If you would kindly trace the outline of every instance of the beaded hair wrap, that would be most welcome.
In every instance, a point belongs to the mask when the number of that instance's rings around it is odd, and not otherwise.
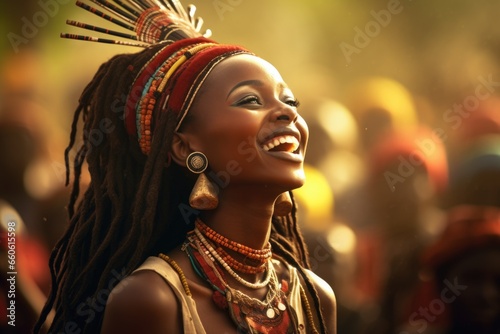
[[[237,54],[250,53],[244,49],[238,46],[218,44],[212,41],[199,38],[188,40],[193,44],[176,52],[172,56],[170,47],[184,46],[186,40],[176,42],[169,46],[167,52],[160,52],[153,60],[160,59],[165,61],[159,66],[152,84],[148,86],[146,81],[150,76],[151,69],[156,67],[156,63],[148,64],[140,72],[131,88],[125,108],[125,120],[128,133],[132,135],[137,133],[142,152],[148,155],[154,128],[154,114],[158,115],[159,112],[167,112],[174,113],[177,118],[177,124],[175,130],[178,131],[190,108],[201,86],[216,65],[226,58]]]
[[[69,25],[135,41],[134,42],[71,34],[61,34],[61,37],[66,38],[147,48],[152,45],[165,44],[136,74],[127,98],[124,113],[125,125],[128,133],[137,137],[142,152],[146,155],[150,152],[155,120],[161,112],[170,112],[175,114],[177,118],[176,132],[180,128],[201,86],[214,67],[223,60],[231,56],[244,53],[251,54],[248,50],[238,46],[221,44],[209,39],[211,31],[200,32],[204,19],[193,17],[196,9],[192,4],[188,6],[186,12],[178,0],[89,0],[105,10],[101,11],[81,1],[77,1],[76,5],[126,30],[134,32],[134,34],[121,32],[83,23],[77,21],[67,20]]]

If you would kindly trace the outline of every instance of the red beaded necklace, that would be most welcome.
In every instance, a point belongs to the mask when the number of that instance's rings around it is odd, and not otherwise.
[[[231,240],[223,236],[212,229],[205,224],[198,218],[195,223],[195,228],[208,239],[212,241],[216,246],[216,251],[225,262],[233,269],[240,272],[252,274],[264,272],[266,268],[266,265],[272,255],[272,251],[269,242],[266,248],[262,249],[254,249],[247,246]],[[250,259],[258,264],[254,265],[240,262],[230,255],[224,248],[229,249],[245,256],[245,259]]]
[[[268,291],[263,301],[250,297],[242,292],[231,287],[224,279],[224,273],[199,238],[200,234],[189,232],[188,239],[182,248],[187,254],[196,273],[208,283],[214,291],[212,298],[214,302],[219,308],[229,311],[229,315],[238,328],[238,332],[252,334],[260,333],[277,334],[290,334],[298,333],[296,312],[288,304],[286,295],[288,291],[288,282],[284,280],[279,281],[273,265],[269,261],[270,280],[267,286]]]

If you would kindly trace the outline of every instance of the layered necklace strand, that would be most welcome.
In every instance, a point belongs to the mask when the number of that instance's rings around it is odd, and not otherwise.
[[[215,243],[239,253],[249,258],[263,262],[268,259],[271,258],[272,254],[270,243],[268,243],[264,249],[253,249],[247,246],[228,239],[215,231],[205,224],[198,218],[195,223],[196,229],[203,233],[203,235]]]
[[[217,252],[204,237],[199,230],[195,227],[194,231],[198,238],[201,242],[206,250],[215,258],[228,273],[240,283],[247,287],[254,289],[262,288],[268,285],[273,271],[274,271],[270,260],[266,260],[267,268],[266,272],[266,276],[264,280],[260,282],[254,283],[249,282],[237,274],[231,267]]]
[[[214,291],[212,297],[216,305],[223,309],[229,309],[229,315],[240,329],[245,329],[247,333],[296,333],[296,317],[293,310],[289,308],[286,298],[288,287],[286,280],[280,283],[275,269],[271,261],[272,253],[269,242],[265,249],[254,249],[230,240],[211,229],[198,219],[193,230],[188,233],[187,241],[182,248],[187,254],[196,273],[211,285]],[[261,300],[251,297],[240,291],[231,287],[224,278],[225,271],[239,283],[251,289],[268,288],[265,298]],[[253,266],[239,262],[228,254],[223,248],[227,248],[253,260],[257,265]],[[241,277],[236,271],[255,274],[261,272],[265,272],[264,280],[258,282],[250,282]]]

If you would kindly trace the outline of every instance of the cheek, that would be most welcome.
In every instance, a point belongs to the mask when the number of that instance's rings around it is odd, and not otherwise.
[[[308,142],[309,136],[309,129],[307,124],[305,120],[300,116],[299,117],[296,124],[296,125],[299,130],[300,131],[303,138],[302,137],[302,142],[303,142],[306,147]]]
[[[297,121],[297,126],[301,131],[302,133],[303,131],[307,138],[309,134],[309,129],[307,123],[303,117],[299,115]]]
[[[206,153],[210,160],[210,166],[215,170],[221,170],[227,168],[227,165],[234,165],[235,162],[242,166],[247,164],[257,156],[256,139],[259,129],[258,124],[249,120],[240,122],[228,121],[220,123],[221,127],[207,129],[200,136],[200,140]]]

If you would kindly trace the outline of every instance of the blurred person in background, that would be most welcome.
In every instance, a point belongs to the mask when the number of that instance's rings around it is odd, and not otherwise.
[[[392,78],[375,76],[360,78],[345,88],[342,100],[355,125],[355,144],[348,150],[354,154],[354,159],[349,156],[343,155],[339,156],[344,162],[340,165],[346,165],[349,171],[343,175],[351,181],[338,197],[337,214],[356,230],[362,230],[374,224],[370,213],[371,199],[368,191],[370,180],[371,157],[370,153],[383,137],[388,137],[392,133],[414,132],[418,128],[419,120],[412,94],[404,85]],[[333,163],[341,160],[337,158],[329,163],[328,168],[335,170]],[[351,122],[347,122],[350,128]],[[326,176],[330,174],[325,171]],[[322,170],[326,170],[323,166]]]
[[[307,181],[304,186],[294,191],[295,199],[299,208],[299,221],[309,252],[309,260],[311,264],[311,270],[326,281],[336,291],[337,311],[337,327],[338,333],[359,333],[364,323],[359,311],[358,299],[352,285],[356,264],[355,250],[356,246],[356,237],[352,229],[347,224],[335,218],[335,198],[326,176],[318,169],[306,163],[304,167]]]
[[[408,313],[408,318],[401,324],[400,333],[455,334],[500,334],[500,210],[499,206],[459,205],[447,211],[447,225],[443,232],[423,253],[419,288],[416,292],[413,304]]]
[[[364,159],[361,155],[360,139],[358,127],[355,117],[345,106],[337,101],[329,99],[319,100],[313,112],[306,118],[310,131],[309,147],[306,162],[318,170],[324,177],[335,197],[335,218],[342,221],[350,227],[356,226],[361,219],[365,202],[363,192],[357,192],[353,194],[363,182],[367,168]]]
[[[437,195],[445,189],[447,182],[447,162],[445,149],[441,140],[424,126],[415,131],[395,132],[383,134],[372,146],[369,156],[370,169],[366,184],[368,199],[368,209],[366,213],[370,220],[363,229],[358,229],[359,270],[357,274],[359,287],[365,294],[371,305],[372,318],[366,330],[367,333],[392,333],[403,316],[417,282],[418,262],[421,251],[441,230],[442,213],[437,204]]]
[[[26,47],[21,49],[18,54],[13,54],[3,59],[0,68],[0,151],[0,198],[12,205],[19,213],[26,226],[25,238],[29,236],[47,250],[52,248],[66,226],[66,211],[64,207],[68,194],[63,182],[63,177],[58,170],[54,168],[54,163],[62,160],[61,145],[57,142],[58,132],[51,120],[43,84],[43,61],[39,52],[35,49]]]
[[[450,183],[446,191],[441,198],[442,206],[449,209],[459,205],[500,206],[500,134],[489,134],[481,137],[472,142],[468,143],[467,147],[462,149],[459,158],[455,158],[454,164],[450,166]]]
[[[500,136],[500,96],[493,95],[486,99],[477,101],[477,106],[473,108],[461,106],[462,113],[455,113],[448,117],[452,128],[448,147],[449,155],[449,159],[452,165],[459,164],[465,155],[485,137]]]
[[[43,88],[43,67],[40,54],[36,49],[25,47],[15,54],[11,54],[1,60],[0,69],[0,198],[2,211],[15,212],[16,223],[11,240],[15,245],[15,270],[4,270],[3,275],[8,272],[18,272],[16,298],[17,333],[30,333],[50,289],[50,272],[46,265],[49,257],[49,251],[61,235],[66,225],[65,203],[68,197],[61,178],[51,165],[56,159],[53,153],[59,145],[51,146],[49,138],[53,131],[47,118],[45,98]],[[7,253],[7,230],[2,228],[2,254]],[[4,305],[9,287],[2,283],[2,299],[0,303]],[[2,215],[2,224],[6,227],[9,222]],[[6,262],[2,262],[2,268],[7,269]],[[10,325],[5,324],[7,328],[13,329]],[[1,316],[2,321],[9,319]]]
[[[454,152],[454,165],[450,166],[450,181],[442,197],[442,206],[446,211],[446,227],[440,236],[423,253],[419,288],[415,294],[414,301],[407,318],[401,328],[410,333],[426,333],[453,334],[460,333],[495,334],[500,333],[500,154],[500,136],[487,131],[478,132],[476,126],[480,124],[493,124],[481,122],[463,128],[466,133],[475,133],[474,139],[463,144],[459,151]]]
[[[47,250],[29,234],[23,220],[15,209],[7,202],[0,200],[0,256],[2,260],[0,264],[0,332],[24,334],[32,333],[33,326],[45,302],[48,288],[46,263],[47,259]]]
[[[387,77],[374,76],[372,77],[364,77],[347,86],[343,95],[343,100],[347,108],[354,116],[357,122],[362,150],[365,153],[370,151],[372,146],[378,143],[381,136],[396,131],[412,131],[418,126],[419,120],[413,95],[404,85],[397,81]]]

